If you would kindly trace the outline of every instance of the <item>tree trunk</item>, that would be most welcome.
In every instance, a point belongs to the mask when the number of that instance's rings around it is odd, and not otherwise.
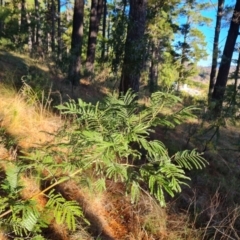
[[[184,73],[185,69],[185,64],[188,60],[188,58],[187,53],[189,48],[189,44],[187,43],[187,39],[189,34],[190,28],[190,16],[187,16],[187,18],[186,22],[183,26],[182,33],[183,31],[183,40],[181,48],[181,58],[179,70],[179,75],[177,83],[177,92],[181,91],[180,90],[180,86],[183,82],[185,79]]]
[[[89,73],[93,73],[94,69],[95,54],[96,50],[97,36],[99,30],[99,26],[103,9],[103,1],[105,0],[92,0],[90,18],[89,29],[88,44],[86,62],[86,69]]]
[[[114,41],[111,46],[113,50],[112,51],[112,57],[113,55],[111,66],[112,64],[112,69],[115,74],[118,72],[121,66],[123,55],[124,57],[125,46],[124,42],[125,38],[125,30],[127,25],[126,24],[126,19],[125,12],[127,4],[126,0],[123,1],[122,11],[120,11],[120,8],[113,18],[115,18],[116,23],[111,27],[115,30],[112,30],[111,33],[111,38],[115,40]],[[117,5],[116,8],[117,10]]]
[[[26,0],[21,0],[21,10],[20,25],[20,29],[21,33],[24,33],[27,29],[27,24],[26,9]],[[24,44],[26,41],[26,39],[24,39]]]
[[[69,68],[69,72],[68,76],[71,81],[73,85],[75,85],[79,84],[80,73],[81,63],[81,59],[83,35],[83,26],[84,6],[84,0],[75,0],[74,6],[73,23],[72,37],[71,46],[71,54]]]
[[[144,36],[146,17],[147,0],[130,0],[129,22],[126,41],[125,46],[125,53],[122,71],[121,82],[120,81],[119,91],[125,94],[130,87],[134,92],[139,92],[140,79],[141,69],[143,65],[144,53],[145,45]]]
[[[111,19],[110,14],[108,14],[107,23],[108,27],[107,25],[107,39],[110,39],[111,29]],[[108,60],[109,54],[109,44],[107,44],[106,51],[106,56]]]
[[[212,99],[215,103],[214,110],[213,108],[213,113],[215,117],[219,116],[221,112],[223,101],[225,90],[228,78],[228,76],[231,64],[232,56],[233,54],[236,41],[239,34],[239,23],[240,19],[239,15],[240,11],[240,0],[237,0],[234,11],[229,30],[224,49],[222,58],[217,77],[216,82],[212,96]]]
[[[0,20],[0,38],[2,36],[4,29],[4,20]],[[4,0],[0,0],[0,7],[4,7],[5,3],[5,1]]]
[[[232,98],[232,104],[234,107],[237,103],[236,96],[237,98],[238,86],[238,81],[240,70],[240,49],[238,49],[238,57],[237,64],[234,76],[234,86]]]
[[[33,46],[34,32],[33,30],[32,32],[31,21],[31,16],[30,14],[32,13],[26,13],[26,17],[28,29],[28,50],[31,57],[31,55]]]
[[[103,62],[105,58],[105,51],[106,43],[105,45],[106,37],[106,31],[107,15],[107,0],[102,0],[104,1],[103,4],[103,19],[102,34],[103,41],[102,43],[102,47],[101,58]]]
[[[213,46],[212,65],[210,76],[209,89],[208,96],[208,100],[209,104],[211,101],[211,97],[214,89],[214,85],[216,80],[217,62],[218,58],[218,54],[219,48],[218,50],[219,39],[221,27],[221,20],[223,15],[224,1],[225,0],[218,0],[218,7],[216,23],[215,30]]]
[[[36,26],[35,35],[36,33],[35,40],[35,45],[38,46],[39,46],[40,38],[40,22],[39,7],[39,0],[35,0],[35,18]]]
[[[55,0],[52,0],[51,5],[51,25],[52,23],[51,32],[51,48],[53,54],[55,51],[55,13],[56,11]]]
[[[43,59],[42,56],[43,53],[39,54],[43,50],[40,46],[40,23],[39,6],[39,0],[34,0],[35,11],[34,12],[34,26],[32,26],[32,46],[31,57],[39,58]]]
[[[58,60],[61,60],[62,58],[62,45],[61,30],[61,2],[62,1],[58,0],[57,11],[57,26],[58,36],[57,40],[58,44]]]
[[[158,84],[158,57],[159,47],[156,40],[154,41],[152,41],[151,52],[151,60],[149,72],[149,89],[152,94],[155,90],[156,91]]]

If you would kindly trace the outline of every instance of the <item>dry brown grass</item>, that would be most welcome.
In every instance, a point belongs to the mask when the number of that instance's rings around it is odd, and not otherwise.
[[[61,121],[60,117],[53,114],[48,111],[44,110],[38,103],[30,104],[26,103],[26,97],[22,96],[20,92],[16,92],[12,87],[12,89],[0,83],[0,108],[1,126],[5,128],[8,133],[17,139],[18,145],[22,148],[26,148],[33,147],[51,140],[52,138],[48,133],[54,133],[61,125]]]
[[[3,232],[2,233],[0,229],[0,240],[7,240],[6,234]]]

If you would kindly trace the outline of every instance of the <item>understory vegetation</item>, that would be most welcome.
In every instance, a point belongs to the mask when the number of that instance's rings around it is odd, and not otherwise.
[[[210,120],[204,110],[205,99],[200,96],[191,96],[184,93],[178,96],[172,93],[158,91],[144,98],[130,90],[124,95],[106,92],[107,84],[102,96],[96,94],[96,99],[90,102],[87,94],[77,98],[72,94],[73,98],[65,99],[70,92],[64,93],[66,84],[53,79],[47,71],[43,76],[48,76],[50,84],[41,92],[38,85],[44,78],[33,79],[26,67],[26,73],[20,73],[22,83],[20,88],[11,84],[20,78],[18,74],[12,75],[12,82],[6,72],[0,86],[0,162],[1,166],[0,183],[0,239],[84,239],[235,239],[239,238],[240,221],[239,216],[239,135],[237,118],[229,118],[227,113],[216,120]],[[92,94],[99,90],[97,82],[88,84],[84,81],[80,87]],[[113,84],[105,77],[105,83]]]

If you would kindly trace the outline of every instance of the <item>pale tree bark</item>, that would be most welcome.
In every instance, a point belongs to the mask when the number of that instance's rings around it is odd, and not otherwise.
[[[87,72],[92,73],[94,72],[94,65],[96,48],[97,40],[97,35],[99,30],[99,26],[103,10],[103,0],[92,0],[90,18],[89,30],[88,43],[87,51],[86,64],[86,68]]]
[[[125,94],[130,87],[134,92],[139,92],[141,70],[143,66],[145,45],[144,35],[146,19],[147,0],[130,0],[129,23],[127,33],[127,37],[125,45],[125,53],[119,90],[121,92]]]
[[[216,22],[214,38],[213,46],[212,65],[211,69],[209,87],[208,98],[209,104],[211,101],[211,97],[213,92],[216,79],[217,65],[218,56],[219,48],[218,50],[220,32],[221,30],[221,22],[223,14],[224,8],[224,1],[226,0],[218,0],[218,6]]]
[[[229,31],[227,37],[223,53],[218,73],[212,96],[212,101],[214,101],[215,105],[213,109],[213,113],[214,117],[216,117],[220,116],[222,108],[224,96],[225,91],[228,78],[229,71],[231,66],[231,62],[237,38],[239,34],[240,14],[240,0],[237,0],[236,3],[232,19],[230,25]]]
[[[69,71],[68,77],[70,81],[71,81],[73,85],[78,85],[79,83],[80,76],[81,60],[82,47],[83,35],[83,26],[84,6],[84,0],[75,0],[74,4],[73,25],[72,35],[71,48],[70,52],[71,54],[70,58]]]

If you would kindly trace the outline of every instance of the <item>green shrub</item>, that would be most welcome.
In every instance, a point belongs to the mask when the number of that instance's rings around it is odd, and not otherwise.
[[[149,106],[141,109],[136,100],[136,95],[129,91],[126,95],[121,97],[113,96],[106,98],[104,102],[99,102],[95,105],[84,102],[80,99],[76,102],[72,101],[57,107],[62,113],[71,116],[73,120],[71,129],[64,129],[63,133],[64,138],[68,137],[68,143],[64,145],[71,149],[72,155],[72,162],[84,170],[90,169],[94,169],[94,172],[99,179],[109,179],[122,182],[126,184],[126,188],[131,196],[132,202],[137,201],[141,190],[148,191],[164,206],[165,202],[164,192],[166,192],[171,196],[181,191],[181,185],[186,183],[189,179],[185,174],[184,169],[201,168],[205,166],[206,162],[196,150],[190,151],[186,150],[182,152],[178,152],[172,156],[169,156],[168,151],[164,144],[158,139],[151,139],[150,134],[156,126],[173,127],[191,116],[192,107],[185,108],[169,115],[163,116],[159,115],[164,107],[172,108],[181,101],[179,98],[167,93],[157,92],[151,95]]]

